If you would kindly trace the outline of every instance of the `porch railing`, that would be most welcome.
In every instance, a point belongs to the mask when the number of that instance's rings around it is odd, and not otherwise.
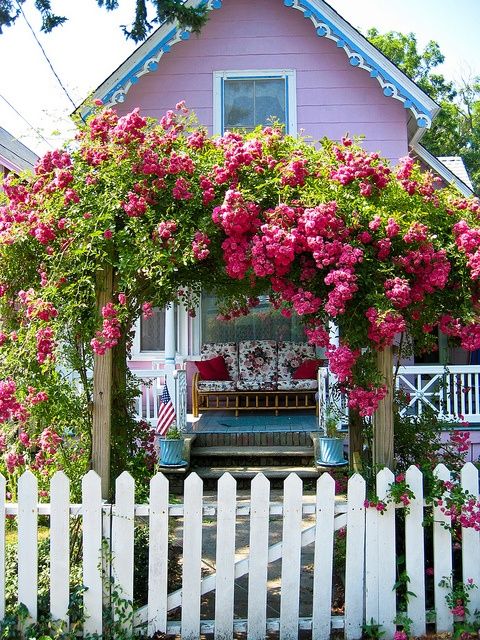
[[[144,420],[149,423],[152,427],[156,427],[158,416],[159,405],[164,385],[167,384],[171,398],[175,408],[177,424],[180,430],[185,431],[187,424],[187,391],[186,370],[176,370],[171,373],[163,369],[143,369],[141,370],[132,370],[132,372],[139,380],[140,394],[135,400],[135,414],[138,420]]]
[[[396,389],[403,391],[406,397],[406,407],[401,411],[402,415],[422,415],[426,407],[433,409],[442,418],[455,421],[480,422],[480,365],[418,365],[416,366],[403,366],[399,367],[396,379]]]

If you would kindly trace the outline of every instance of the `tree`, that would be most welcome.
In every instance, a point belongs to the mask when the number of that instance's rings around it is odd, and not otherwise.
[[[128,466],[130,399],[126,361],[132,325],[141,313],[180,299],[191,310],[200,291],[205,288],[224,298],[224,320],[247,313],[259,294],[267,293],[285,316],[296,312],[303,320],[309,341],[324,349],[351,409],[368,422],[376,411],[374,460],[378,464],[393,466],[392,349],[396,335],[407,331],[420,346],[431,347],[436,326],[467,350],[480,348],[479,288],[480,264],[479,202],[462,198],[453,189],[437,189],[433,175],[420,172],[409,157],[393,172],[377,154],[367,153],[347,138],[340,145],[324,139],[320,149],[271,127],[245,135],[228,132],[219,139],[209,138],[204,130],[197,128],[183,103],[156,123],[142,117],[137,110],[121,118],[111,109],[98,109],[80,130],[74,143],[64,150],[47,153],[37,165],[33,176],[5,180],[6,205],[0,209],[0,398],[1,448],[13,474],[23,470],[31,453],[41,452],[41,468],[46,470],[70,423],[87,423],[87,429],[73,434],[75,444],[92,432],[91,464],[102,476],[104,497],[108,497],[111,444],[116,452],[114,474]],[[340,327],[341,345],[331,344],[327,326],[334,320]],[[72,386],[61,374],[73,369],[77,375]]]
[[[207,12],[204,6],[194,7],[186,6],[182,0],[148,0],[136,0],[134,19],[130,28],[122,26],[125,36],[132,39],[135,43],[143,42],[154,27],[163,22],[177,20],[182,27],[189,27],[195,32],[199,31],[207,19]],[[46,33],[50,32],[55,28],[65,22],[67,18],[53,12],[50,0],[35,0],[35,8],[41,13],[42,21],[41,30]],[[21,14],[25,0],[0,0],[0,35],[3,28],[12,26]],[[98,6],[109,11],[115,10],[119,5],[119,0],[97,0]],[[153,17],[149,16],[148,8],[150,3],[153,11]]]
[[[457,155],[462,157],[476,190],[480,189],[480,77],[466,80],[460,85],[445,80],[444,76],[433,71],[445,60],[436,41],[430,41],[423,51],[419,51],[415,34],[404,34],[393,31],[381,35],[375,27],[367,31],[367,38],[384,54],[439,104],[441,108],[430,130],[422,137],[422,143],[433,155],[440,156]]]

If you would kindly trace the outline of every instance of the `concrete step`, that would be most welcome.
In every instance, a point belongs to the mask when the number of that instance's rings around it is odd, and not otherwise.
[[[313,456],[313,444],[311,447],[303,446],[250,446],[214,446],[192,447],[191,452],[191,457],[279,457],[306,457]]]
[[[255,467],[202,467],[192,468],[191,470],[198,474],[202,479],[218,479],[225,473],[230,473],[235,479],[251,479],[259,473],[263,473],[268,478],[280,479],[285,478],[291,473],[295,473],[302,478],[317,478],[319,474],[317,470],[313,467],[296,467],[292,466],[262,467]]]

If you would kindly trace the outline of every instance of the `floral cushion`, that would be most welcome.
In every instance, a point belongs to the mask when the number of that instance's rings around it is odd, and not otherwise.
[[[208,360],[221,355],[223,357],[232,381],[238,380],[238,357],[237,344],[233,341],[228,343],[207,343],[201,346],[201,360]]]
[[[298,367],[307,359],[316,359],[316,354],[315,347],[306,343],[282,342],[278,342],[278,380],[283,383],[287,383],[287,386],[279,386],[279,389],[298,388],[292,384],[293,380],[293,374]]]
[[[278,381],[278,390],[288,391],[289,390],[307,390],[316,391],[318,386],[317,380],[301,379],[303,380],[287,380],[289,381],[281,380]]]
[[[197,387],[200,392],[217,392],[236,391],[236,382],[231,380],[227,381],[216,381],[198,380]]]
[[[277,346],[276,341],[268,340],[263,340],[259,341],[243,341],[239,342],[239,380],[242,384],[249,383],[249,389],[254,388],[261,389],[261,384],[268,383],[275,389],[277,380]]]
[[[241,379],[236,382],[238,391],[273,391],[277,390],[277,386],[276,382],[265,380],[254,379],[250,380],[243,380]]]

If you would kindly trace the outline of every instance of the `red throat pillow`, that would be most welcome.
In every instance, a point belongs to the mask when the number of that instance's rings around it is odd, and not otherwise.
[[[318,370],[319,367],[323,365],[323,360],[317,359],[307,359],[295,370],[292,376],[294,380],[313,379],[316,379]]]
[[[198,361],[195,362],[202,380],[213,381],[229,381],[231,378],[223,356],[218,356],[211,359]]]

